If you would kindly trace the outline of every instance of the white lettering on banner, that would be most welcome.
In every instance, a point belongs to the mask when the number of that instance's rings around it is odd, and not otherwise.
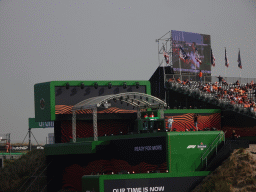
[[[113,189],[113,191],[111,192],[153,192],[158,191],[156,192],[164,191],[164,186],[158,186],[154,187],[145,187],[129,188],[125,188]]]
[[[141,187],[137,188],[125,188],[129,191],[127,192],[142,192],[141,189]]]
[[[125,192],[125,188],[121,188],[119,189],[113,189],[113,192]]]
[[[26,146],[22,147],[12,147],[12,150],[25,150],[29,148]]]
[[[159,191],[164,191],[164,186],[159,186],[161,187],[150,187],[150,192]]]
[[[134,147],[134,151],[147,151],[158,150],[162,150],[162,145],[158,145],[154,146],[138,146]]]
[[[162,150],[162,145],[158,145],[156,146],[152,146],[152,150]]]
[[[197,146],[195,145],[190,145],[186,148],[188,149],[191,148],[195,148]]]
[[[54,127],[54,121],[50,121],[48,122],[39,122],[39,127],[46,128],[50,127]]]

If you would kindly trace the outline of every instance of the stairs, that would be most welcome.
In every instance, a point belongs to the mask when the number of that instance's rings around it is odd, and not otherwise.
[[[224,142],[217,147],[219,148],[216,155],[214,155],[207,161],[209,162],[208,165],[203,167],[203,170],[206,171],[213,171],[218,167],[220,166],[223,161],[227,159],[234,150],[234,149],[245,148],[249,148],[249,141],[247,140],[227,140],[224,145]]]

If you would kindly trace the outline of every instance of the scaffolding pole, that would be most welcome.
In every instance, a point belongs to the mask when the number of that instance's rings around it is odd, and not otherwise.
[[[73,143],[76,143],[76,113],[74,110],[72,113],[72,131]]]
[[[93,108],[93,123],[94,137],[94,141],[98,141],[98,137],[97,124],[97,108],[95,108],[97,107]]]

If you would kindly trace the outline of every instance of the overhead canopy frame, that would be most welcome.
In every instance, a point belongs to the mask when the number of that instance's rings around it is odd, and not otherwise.
[[[137,113],[138,120],[140,117],[140,110],[149,108],[156,109],[162,109],[167,107],[167,105],[165,102],[158,98],[144,93],[132,92],[128,92],[124,93],[94,97],[93,97],[80,102],[73,106],[72,111],[72,131],[73,141],[75,144],[76,140],[76,111],[81,110],[88,109],[92,109],[93,111],[93,121],[94,137],[94,141],[98,141],[97,120],[97,108],[99,107],[103,107],[108,108],[109,104],[108,101],[111,100],[124,102],[133,106],[137,108],[138,112]]]

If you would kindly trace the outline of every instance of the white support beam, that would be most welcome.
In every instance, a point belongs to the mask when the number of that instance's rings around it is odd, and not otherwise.
[[[93,125],[94,137],[94,141],[98,141],[98,137],[97,122],[97,108],[95,108],[97,107],[93,108]]]

